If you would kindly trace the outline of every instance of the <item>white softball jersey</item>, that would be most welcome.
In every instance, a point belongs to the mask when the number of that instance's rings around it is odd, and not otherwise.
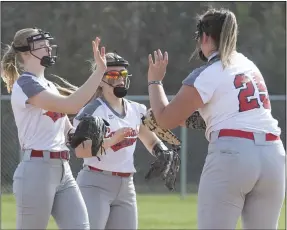
[[[13,85],[11,96],[11,103],[18,132],[18,135],[21,149],[26,150],[30,149],[37,150],[58,151],[69,150],[65,144],[65,136],[64,132],[67,116],[61,113],[53,112],[42,109],[28,103],[27,100],[32,97],[45,90],[46,90],[55,94],[60,94],[53,83],[45,79],[44,76],[40,77],[37,77],[30,73],[26,72],[25,71]]]
[[[124,140],[105,150],[106,154],[100,155],[100,162],[97,157],[85,158],[84,161],[84,165],[95,167],[102,170],[116,172],[132,173],[136,172],[134,165],[134,153],[139,132],[140,126],[142,124],[141,117],[146,114],[147,109],[145,105],[124,99],[123,100],[125,110],[125,114],[123,116],[119,114],[114,110],[109,105],[104,99],[99,98],[95,98],[88,103],[78,114],[74,119],[73,124],[76,128],[79,122],[79,119],[86,114],[100,117],[104,119],[109,122],[110,126],[106,135],[106,139],[110,137],[120,128],[127,127],[132,128],[133,131],[129,138],[125,139]]]
[[[278,121],[272,117],[268,92],[263,78],[259,70],[256,65],[241,53],[233,52],[231,65],[223,69],[222,63],[215,52],[206,64],[196,69],[183,80],[184,85],[194,86],[197,90],[204,104],[204,106],[198,110],[205,121],[207,126],[205,136],[209,140],[211,132],[223,129],[235,129],[245,131],[271,133],[280,136],[281,130],[278,126]]]

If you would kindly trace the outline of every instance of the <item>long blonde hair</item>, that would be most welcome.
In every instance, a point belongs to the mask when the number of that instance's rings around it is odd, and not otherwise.
[[[39,34],[39,29],[29,28],[25,28],[17,31],[14,37],[13,42],[4,49],[4,54],[1,63],[1,76],[6,86],[8,93],[11,93],[12,87],[15,81],[19,78],[20,74],[23,70],[23,60],[19,52],[15,51],[13,46],[17,47],[28,46],[27,38],[31,36]],[[61,86],[53,81],[59,91],[63,95],[69,95],[77,90],[78,88],[67,81],[63,78],[56,75],[52,75],[64,85],[66,86]]]
[[[197,33],[199,33],[198,39],[198,43],[195,50],[192,55],[191,58],[195,56],[196,53],[200,50],[199,46],[200,36],[202,36],[202,32],[206,33],[213,38],[215,47],[219,53],[219,56],[223,66],[223,68],[227,67],[230,63],[232,53],[236,50],[238,31],[238,26],[237,22],[236,17],[230,10],[224,9],[219,10],[211,8],[203,14],[197,16],[198,22],[198,29]]]
[[[20,53],[16,52],[12,46],[13,45],[17,47],[28,46],[27,38],[38,33],[38,30],[31,28],[28,28],[17,31],[14,37],[13,41],[11,45],[7,45],[7,48],[5,49],[3,57],[1,63],[1,69],[2,67],[1,75],[3,79],[4,83],[5,82],[8,93],[10,93],[13,85],[15,81],[19,78],[20,74],[19,73],[22,69],[23,60],[22,59]]]

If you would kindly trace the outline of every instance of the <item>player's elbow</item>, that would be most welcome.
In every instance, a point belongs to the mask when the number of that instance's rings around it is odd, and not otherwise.
[[[160,128],[165,129],[173,129],[179,126],[180,124],[180,122],[177,122],[177,119],[171,119],[171,117],[165,113],[163,111],[162,113],[157,115],[157,117],[155,113],[157,123]]]
[[[80,150],[76,148],[75,150],[75,154],[77,158],[83,158],[82,150],[81,152]]]
[[[75,148],[75,153],[76,157],[81,159],[83,158],[87,158],[92,157],[91,152],[92,151],[88,149],[84,149],[80,147],[76,147],[78,148]]]

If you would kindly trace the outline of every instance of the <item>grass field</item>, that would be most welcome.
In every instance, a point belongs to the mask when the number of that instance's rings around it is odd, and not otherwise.
[[[196,211],[197,195],[191,195],[182,201],[179,196],[155,195],[138,195],[139,226],[140,229],[197,229]],[[15,206],[14,197],[11,195],[2,195],[2,208],[1,229],[15,229]],[[285,229],[285,204],[281,213],[279,229]],[[58,229],[52,217],[51,218],[49,224],[48,229]],[[240,221],[238,222],[237,229],[241,229]]]

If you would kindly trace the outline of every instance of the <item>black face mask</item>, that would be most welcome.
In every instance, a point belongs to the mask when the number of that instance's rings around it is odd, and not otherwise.
[[[47,56],[43,56],[41,59],[37,57],[34,55],[32,56],[34,56],[39,59],[40,59],[40,64],[45,67],[46,67],[46,68],[51,66],[55,64],[56,63],[56,59],[55,57]]]
[[[127,91],[128,89],[126,87],[114,86],[105,81],[102,82],[104,82],[112,87],[113,87],[113,91],[114,95],[118,98],[122,98],[126,96],[127,95]]]
[[[127,88],[123,87],[115,86],[117,87],[111,86],[114,88],[113,91],[114,95],[119,98],[122,98],[126,96],[127,94]]]

